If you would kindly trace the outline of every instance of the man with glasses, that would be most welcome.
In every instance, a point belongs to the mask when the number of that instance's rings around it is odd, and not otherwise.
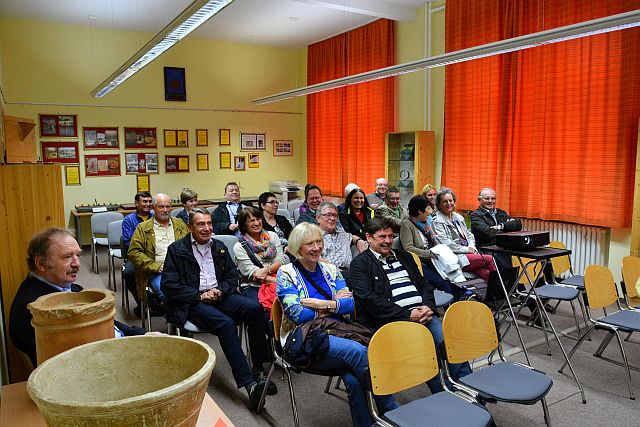
[[[386,217],[393,222],[394,233],[399,233],[401,223],[403,219],[407,217],[407,213],[401,202],[400,192],[397,188],[393,187],[388,189],[385,201],[382,205],[377,208],[375,212],[375,216],[381,216]]]
[[[237,221],[239,212],[243,209],[252,205],[241,201],[241,198],[239,185],[235,182],[230,182],[225,185],[224,197],[226,201],[221,204],[213,211],[212,218],[214,233],[218,235],[235,235],[239,236],[238,225]]]
[[[376,191],[366,196],[368,202],[371,208],[376,209],[381,206],[382,206],[386,198],[388,190],[388,183],[387,179],[383,178],[377,178],[376,181]]]
[[[483,188],[480,192],[478,198],[480,204],[479,208],[470,213],[471,225],[471,229],[478,247],[486,246],[495,244],[495,235],[502,232],[518,231],[522,230],[522,224],[521,220],[510,217],[504,210],[496,208],[496,190],[489,188]],[[511,267],[511,259],[508,255],[500,254],[495,254],[496,261],[501,269]]]
[[[142,299],[146,298],[146,291],[147,283],[151,287],[155,295],[159,297],[162,302],[165,298],[160,289],[160,281],[168,246],[175,241],[180,239],[188,234],[187,225],[180,219],[171,217],[172,204],[169,196],[159,192],[153,199],[153,208],[155,212],[155,216],[140,224],[134,232],[128,252],[128,257],[135,267],[135,274],[138,297]]]

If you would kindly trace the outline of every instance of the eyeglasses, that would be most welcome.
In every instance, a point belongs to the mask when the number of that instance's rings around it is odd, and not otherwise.
[[[333,213],[325,213],[320,215],[321,216],[323,216],[327,218],[332,219],[338,218],[338,215]]]
[[[273,201],[267,201],[266,204],[277,205],[279,205],[280,202],[276,200],[271,200]]]

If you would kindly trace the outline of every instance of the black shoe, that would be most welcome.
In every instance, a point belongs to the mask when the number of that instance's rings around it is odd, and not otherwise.
[[[278,391],[277,386],[270,379],[267,386],[267,395],[276,395]],[[253,375],[255,379],[258,383],[265,381],[266,381],[267,374],[263,371],[259,371],[253,374]]]
[[[249,393],[249,399],[252,410],[257,410],[266,382],[262,380],[261,382],[255,383],[251,386]]]
[[[554,314],[556,312],[556,308],[553,305],[549,304],[545,304],[544,307],[545,311],[550,314]]]
[[[141,318],[141,308],[138,304],[133,310],[134,315],[138,318]]]

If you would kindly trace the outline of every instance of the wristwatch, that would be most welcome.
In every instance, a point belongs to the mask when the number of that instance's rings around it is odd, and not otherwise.
[[[328,310],[332,309],[331,308],[330,302],[327,302],[327,306],[326,309]]]

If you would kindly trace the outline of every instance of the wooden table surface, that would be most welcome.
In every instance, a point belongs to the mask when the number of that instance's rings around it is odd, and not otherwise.
[[[46,427],[46,424],[36,405],[29,397],[26,388],[26,381],[8,385],[2,387],[2,392],[0,396],[0,427]],[[199,427],[231,427],[234,425],[223,412],[220,408],[207,393],[205,395],[196,426]]]

